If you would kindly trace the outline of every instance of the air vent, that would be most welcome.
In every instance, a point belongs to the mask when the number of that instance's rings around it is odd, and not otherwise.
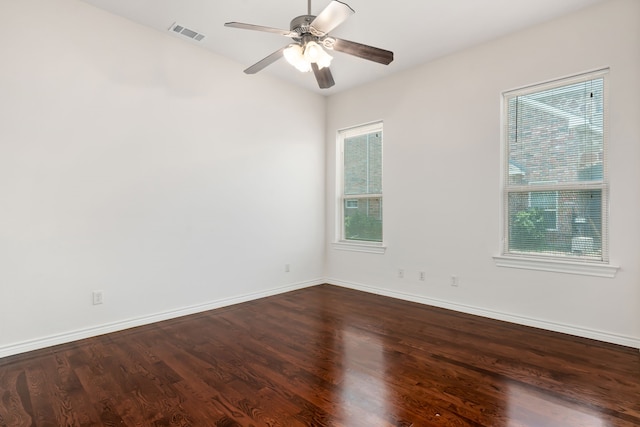
[[[204,39],[205,35],[191,29],[185,27],[178,24],[174,23],[169,30],[175,33],[177,33],[196,41],[200,41]]]

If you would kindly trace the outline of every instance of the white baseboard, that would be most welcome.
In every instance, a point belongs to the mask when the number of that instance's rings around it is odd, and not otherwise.
[[[351,282],[347,282],[331,278],[327,278],[325,283],[352,289],[432,306],[448,309],[455,311],[508,322],[586,338],[625,346],[640,349],[640,339],[579,327],[500,312],[467,305],[461,304],[405,293],[370,286]]]
[[[326,283],[323,279],[312,280],[273,288],[266,290],[217,300],[145,316],[114,322],[93,327],[80,329],[37,339],[25,341],[0,347],[0,358],[67,343],[118,331],[193,314],[250,301],[287,292]]]
[[[494,319],[602,341],[640,349],[640,339],[557,323],[489,310],[478,307],[460,304],[361,284],[326,278],[286,285],[258,292],[220,299],[202,304],[194,305],[178,309],[77,330],[21,342],[0,347],[0,358],[67,343],[83,339],[175,318],[237,304],[325,283],[366,292],[414,302]]]

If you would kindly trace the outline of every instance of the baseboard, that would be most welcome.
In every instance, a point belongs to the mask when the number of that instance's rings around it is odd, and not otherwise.
[[[449,302],[408,293],[404,293],[357,283],[329,278],[296,283],[247,294],[215,300],[202,304],[195,305],[149,315],[77,330],[21,342],[0,347],[0,358],[19,354],[131,328],[233,305],[325,283],[366,292],[414,302],[480,316],[572,335],[625,346],[640,349],[640,339],[557,323],[489,310],[478,307]]]
[[[67,343],[83,339],[162,321],[176,318],[258,299],[325,283],[323,278],[314,280],[296,283],[269,289],[268,290],[215,300],[209,302],[139,317],[110,323],[49,336],[37,339],[25,341],[0,347],[0,358]]]
[[[410,301],[451,310],[484,317],[538,328],[596,340],[625,346],[640,349],[640,339],[627,336],[620,335],[553,322],[521,316],[485,309],[478,307],[450,302],[407,293],[398,292],[386,289],[350,282],[327,278],[326,283],[347,288],[390,297],[403,300]]]

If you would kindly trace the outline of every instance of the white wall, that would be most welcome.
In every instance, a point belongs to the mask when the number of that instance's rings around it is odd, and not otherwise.
[[[0,49],[2,60],[0,72],[0,356],[265,295],[320,282],[323,276],[324,221],[324,98],[261,75],[245,76],[241,66],[172,36],[144,28],[75,0],[18,0],[0,2]],[[104,305],[92,306],[91,291],[104,290]],[[284,264],[291,264],[291,273],[284,273]]]
[[[339,129],[380,119],[384,120],[384,235],[388,249],[384,255],[349,252],[327,248],[327,273],[329,282],[464,311],[633,346],[640,347],[640,78],[640,3],[636,0],[615,0],[439,60],[381,81],[329,97],[327,112],[327,242],[335,241],[336,171],[335,133]],[[604,67],[610,67],[610,124],[609,157],[611,192],[610,217],[610,262],[621,267],[614,279],[497,267],[491,257],[499,254],[500,178],[500,104],[503,91]],[[459,275],[459,287],[449,286],[449,275]],[[426,271],[427,281],[419,282],[418,271]],[[397,268],[405,269],[405,279],[397,279]]]
[[[12,0],[0,2],[0,51],[3,55],[0,70],[0,357],[75,339],[318,283],[327,275],[329,282],[640,347],[640,167],[640,96],[639,1],[618,0],[442,59],[379,82],[324,99],[262,75],[244,76],[241,66],[166,34],[154,32],[74,0]],[[500,93],[505,90],[604,66],[611,66],[611,257],[621,268],[614,280],[496,267],[491,257],[499,252]],[[383,255],[324,250],[325,241],[333,242],[335,225],[335,132],[340,128],[380,119],[385,122],[385,238],[389,250]],[[104,290],[104,305],[91,305],[91,290]],[[460,287],[447,286],[451,273],[460,276]],[[405,280],[395,277],[398,267],[406,270]],[[427,271],[427,282],[417,281],[419,271]],[[290,106],[303,104],[307,107],[301,112]],[[327,160],[325,205],[325,153]]]

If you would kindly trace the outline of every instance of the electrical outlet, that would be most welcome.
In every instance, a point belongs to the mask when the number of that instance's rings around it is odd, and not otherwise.
[[[398,278],[404,278],[404,273],[405,275],[404,269],[398,269],[398,274],[397,272]]]
[[[101,290],[95,290],[97,291],[93,291],[92,295],[93,299],[93,305],[98,305],[103,304],[103,291]]]
[[[290,271],[290,264],[285,264],[284,271],[287,273],[291,272]]]
[[[426,273],[424,271],[420,271],[422,272],[419,272],[419,280],[421,281],[425,281],[426,279]]]
[[[457,287],[459,284],[459,280],[458,276],[452,275],[450,278],[450,285],[454,287]]]

